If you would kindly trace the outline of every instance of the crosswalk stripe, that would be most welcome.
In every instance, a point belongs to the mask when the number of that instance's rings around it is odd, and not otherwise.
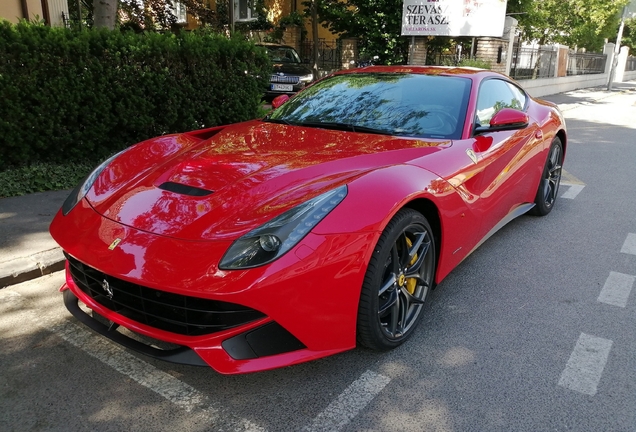
[[[582,333],[581,334],[561,376],[558,383],[559,385],[574,391],[589,395],[596,395],[598,385],[609,355],[613,341]]]

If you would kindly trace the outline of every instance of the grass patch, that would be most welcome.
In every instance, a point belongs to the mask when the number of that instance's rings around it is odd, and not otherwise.
[[[458,66],[463,67],[473,67],[490,70],[491,66],[490,62],[484,60],[476,59],[464,59],[460,61]]]
[[[31,193],[55,190],[72,189],[96,166],[96,162],[87,162],[63,164],[56,164],[41,162],[35,163],[31,165],[8,169],[4,171],[0,172],[0,198],[24,195]]]

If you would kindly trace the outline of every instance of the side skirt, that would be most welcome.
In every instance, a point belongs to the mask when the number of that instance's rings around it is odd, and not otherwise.
[[[493,235],[511,221],[524,214],[531,210],[535,205],[534,203],[528,203],[520,205],[514,209],[495,225],[480,241],[461,261],[465,260],[469,256],[479,247]]]

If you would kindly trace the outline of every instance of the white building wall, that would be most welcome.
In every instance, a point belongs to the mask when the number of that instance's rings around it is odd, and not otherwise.
[[[67,18],[69,13],[67,0],[48,0],[49,12],[51,22],[51,26],[65,26],[62,18],[62,11]]]

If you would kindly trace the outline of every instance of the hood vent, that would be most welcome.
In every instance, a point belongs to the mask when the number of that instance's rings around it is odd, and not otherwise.
[[[179,183],[171,182],[165,182],[159,186],[159,188],[168,191],[184,195],[199,197],[210,195],[213,191],[196,187],[184,185]]]

